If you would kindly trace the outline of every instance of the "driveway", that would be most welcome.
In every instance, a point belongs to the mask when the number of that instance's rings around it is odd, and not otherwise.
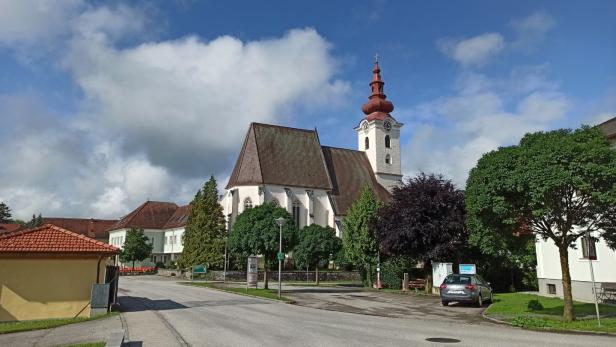
[[[488,345],[511,346],[616,346],[616,338],[604,336],[592,336],[534,332],[483,322],[459,321],[455,319],[433,320],[430,314],[415,319],[408,317],[404,319],[316,309],[227,293],[200,287],[187,286],[153,276],[121,278],[120,300],[123,312],[122,316],[128,328],[127,339],[135,346],[360,346],[432,346],[444,342],[451,342],[458,346],[484,346]]]
[[[395,318],[418,319],[423,319],[473,324],[485,321],[480,315],[487,306],[481,308],[466,304],[452,304],[446,307],[442,306],[439,296],[418,295],[367,291],[360,288],[346,287],[307,287],[285,286],[285,296],[294,300],[298,305],[320,309]]]

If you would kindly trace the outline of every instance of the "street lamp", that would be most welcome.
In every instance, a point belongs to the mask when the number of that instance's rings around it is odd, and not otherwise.
[[[282,259],[283,255],[282,250],[282,228],[285,224],[286,223],[286,219],[282,217],[280,217],[274,220],[279,227],[279,252],[277,256],[279,264],[278,275],[278,298],[281,298],[281,279]]]

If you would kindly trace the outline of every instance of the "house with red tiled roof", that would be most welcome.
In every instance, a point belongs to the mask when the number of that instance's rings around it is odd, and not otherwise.
[[[40,319],[78,317],[89,317],[91,313],[91,294],[93,285],[103,283],[106,275],[106,266],[119,251],[116,247],[50,224],[46,224],[37,228],[8,232],[0,234],[0,321],[14,321]]]
[[[10,232],[18,230],[22,228],[22,227],[20,224],[16,223],[0,223],[0,234],[7,232]]]
[[[366,185],[371,188],[378,199],[384,202],[390,198],[390,191],[401,182],[400,130],[403,125],[391,115],[394,107],[384,93],[380,67],[377,61],[372,72],[371,91],[368,102],[362,106],[363,116],[354,129],[358,140],[358,149],[337,148],[321,145],[317,131],[256,123],[250,125],[236,163],[226,187],[226,191],[220,201],[231,228],[238,215],[248,208],[267,202],[273,202],[286,209],[292,214],[297,229],[312,224],[333,227],[339,237],[341,230],[340,222]]]
[[[147,261],[142,262],[142,265],[152,265],[158,262],[166,263],[177,259],[181,254],[183,250],[182,238],[190,209],[189,205],[180,206],[171,202],[147,201],[119,220],[114,223],[106,230],[109,235],[109,244],[122,248],[128,231],[132,228],[143,229],[145,234],[153,245],[152,257]]]
[[[43,217],[43,224],[52,224],[79,234],[107,243],[109,239],[108,229],[118,221],[116,220],[85,218],[70,218],[48,217]]]

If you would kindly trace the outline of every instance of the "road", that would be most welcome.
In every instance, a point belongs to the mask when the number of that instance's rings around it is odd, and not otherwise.
[[[431,319],[420,316],[415,319],[403,319],[323,310],[248,297],[197,287],[187,286],[153,276],[143,277],[121,277],[120,298],[128,339],[133,346],[337,346],[435,346],[443,343],[429,342],[429,339],[440,339],[448,345],[465,346],[579,346],[583,345],[600,346],[616,346],[616,338],[606,336],[547,333],[530,331],[484,322],[473,323]]]

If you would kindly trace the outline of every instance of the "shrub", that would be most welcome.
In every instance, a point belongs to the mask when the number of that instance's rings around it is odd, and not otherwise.
[[[405,256],[395,256],[389,258],[381,264],[381,280],[383,285],[388,288],[395,289],[401,289],[401,283],[403,279],[405,272],[410,272],[409,270],[411,266],[411,259]]]

